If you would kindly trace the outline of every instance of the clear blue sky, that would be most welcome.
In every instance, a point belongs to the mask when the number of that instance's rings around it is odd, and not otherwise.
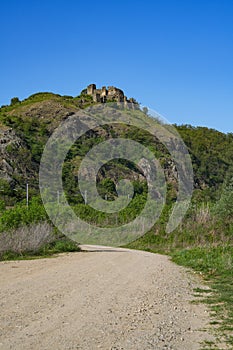
[[[0,41],[1,45],[0,62],[0,105],[9,103],[10,99],[15,96],[23,99],[35,92],[47,91],[76,96],[88,83],[95,83],[99,86],[106,85],[114,85],[123,89],[128,97],[134,97],[143,104],[157,111],[172,123],[207,126],[226,132],[233,132],[233,0],[166,0],[136,1],[120,0],[116,1],[52,0],[31,1],[1,0]]]

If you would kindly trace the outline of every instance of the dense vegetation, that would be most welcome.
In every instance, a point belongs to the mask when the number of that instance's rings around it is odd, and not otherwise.
[[[232,156],[233,152],[233,133],[224,134],[215,130],[204,127],[193,127],[189,125],[184,125],[176,127],[189,150],[192,160],[194,170],[196,187],[200,188],[202,191],[202,196],[207,194],[212,199],[217,199],[219,194],[218,188],[219,190],[225,179],[233,176],[232,164],[233,160]]]

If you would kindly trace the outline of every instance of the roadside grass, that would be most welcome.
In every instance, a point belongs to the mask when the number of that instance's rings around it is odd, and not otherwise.
[[[203,349],[208,350],[215,350],[226,349],[227,345],[229,349],[233,349],[233,248],[232,239],[230,240],[228,235],[220,236],[218,231],[214,236],[210,236],[209,232],[204,226],[195,230],[189,230],[177,231],[168,235],[164,231],[161,226],[157,230],[158,234],[150,232],[125,247],[129,248],[148,251],[151,252],[169,255],[175,263],[190,268],[199,273],[206,284],[208,288],[198,288],[194,290],[194,295],[198,298],[198,302],[203,302],[207,304],[210,310],[211,321],[211,325],[216,336],[216,344],[207,342],[206,344],[202,344]],[[205,232],[206,237],[203,238]]]
[[[200,273],[201,273],[204,279],[211,289],[196,289],[195,291],[197,296],[202,296],[202,301],[209,305],[212,319],[211,324],[216,331],[217,336],[217,340],[220,344],[223,338],[229,348],[233,349],[233,246],[225,246],[209,247],[199,247],[188,249],[178,250],[171,252],[172,260],[177,264],[191,268]],[[213,345],[208,349],[221,349]]]
[[[67,238],[63,238],[58,240],[51,243],[46,244],[43,246],[37,251],[24,251],[21,253],[16,253],[12,251],[8,251],[3,253],[1,256],[0,261],[21,260],[27,260],[43,258],[55,256],[60,253],[69,252],[77,252],[81,251],[77,243]]]

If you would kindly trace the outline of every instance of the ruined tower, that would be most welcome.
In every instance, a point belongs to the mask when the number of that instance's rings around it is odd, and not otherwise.
[[[96,85],[95,84],[91,84],[87,86],[87,94],[89,95],[93,95],[96,89]]]

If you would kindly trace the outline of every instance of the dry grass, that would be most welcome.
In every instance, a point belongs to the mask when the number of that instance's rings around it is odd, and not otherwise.
[[[209,223],[211,219],[211,215],[210,208],[208,204],[203,203],[200,207],[196,209],[195,214],[195,222],[199,224],[205,224]]]
[[[26,251],[31,252],[36,252],[44,245],[53,242],[55,238],[52,226],[46,222],[42,222],[22,227],[8,231],[0,233],[0,256],[6,252],[10,251],[19,254]]]

